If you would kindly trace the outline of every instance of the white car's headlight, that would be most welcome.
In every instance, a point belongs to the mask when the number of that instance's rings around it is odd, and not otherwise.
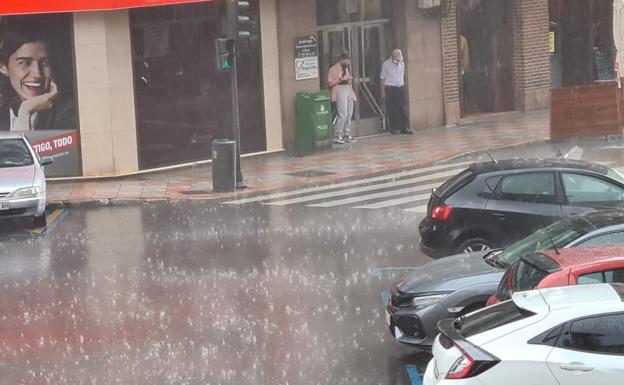
[[[419,297],[417,297],[413,298],[413,305],[416,307],[425,307],[436,304],[449,295],[445,293],[441,293],[439,294],[430,295]]]
[[[12,196],[14,198],[23,198],[36,196],[40,193],[40,188],[36,186],[32,186],[34,187],[23,188],[15,191]]]

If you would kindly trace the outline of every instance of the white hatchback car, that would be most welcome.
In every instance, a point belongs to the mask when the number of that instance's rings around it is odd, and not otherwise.
[[[25,217],[33,217],[36,226],[45,226],[46,218],[45,214],[46,202],[46,181],[43,167],[52,161],[48,159],[41,161],[24,135],[20,133],[2,132],[0,136],[0,218]]]
[[[424,385],[442,384],[447,385],[527,385],[585,385],[589,384],[612,385],[622,385],[624,376],[624,285],[607,285],[575,286],[515,293],[512,300],[459,318],[441,321],[439,327],[441,334],[437,337],[433,347],[434,357],[428,365],[424,379]]]

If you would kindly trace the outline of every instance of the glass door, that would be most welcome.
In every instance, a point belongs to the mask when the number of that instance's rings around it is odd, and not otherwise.
[[[389,55],[388,28],[388,20],[353,23],[322,27],[319,31],[321,74],[321,88],[327,89],[327,72],[332,65],[337,62],[338,58],[343,51],[347,51],[351,57],[355,91],[358,98],[354,111],[354,124],[352,130],[356,136],[363,136],[376,134],[385,131],[385,112],[381,101],[380,82],[379,77],[383,61]]]

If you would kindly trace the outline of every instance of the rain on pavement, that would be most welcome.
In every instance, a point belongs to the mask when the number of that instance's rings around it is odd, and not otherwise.
[[[418,251],[417,225],[422,216],[397,210],[363,210],[265,206],[258,204],[234,206],[202,202],[69,209],[42,235],[26,233],[27,223],[5,222],[0,230],[0,384],[407,384],[420,382],[414,373],[423,371],[429,355],[395,344],[386,329],[381,294],[388,289],[397,272],[376,273],[378,266],[416,266],[429,260]]]

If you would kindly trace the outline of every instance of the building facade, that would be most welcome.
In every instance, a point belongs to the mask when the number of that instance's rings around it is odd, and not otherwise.
[[[457,124],[463,117],[481,113],[547,108],[551,83],[551,60],[549,52],[549,2],[545,0],[439,0],[439,6],[423,9],[419,0],[251,0],[251,12],[254,37],[240,53],[238,77],[242,152],[248,154],[292,149],[295,132],[295,97],[298,92],[326,89],[326,72],[344,50],[351,55],[358,102],[355,109],[354,130],[359,137],[384,132],[384,108],[379,87],[380,66],[394,48],[402,48],[406,61],[409,120],[413,130]],[[49,177],[80,176],[112,176],[211,159],[211,140],[231,137],[231,101],[228,77],[216,67],[215,39],[225,34],[225,0],[176,2],[176,4],[93,11],[1,16],[3,39],[25,43],[9,52],[0,52],[0,69],[9,65],[20,47],[38,47],[48,62],[37,65],[26,84],[41,84],[35,92],[39,97],[50,93],[50,83],[54,83],[58,92],[51,110],[35,114],[28,135],[42,156],[53,156],[56,165],[48,170]],[[2,76],[0,120],[19,105],[20,93],[10,75]],[[21,129],[9,123],[6,129]]]

